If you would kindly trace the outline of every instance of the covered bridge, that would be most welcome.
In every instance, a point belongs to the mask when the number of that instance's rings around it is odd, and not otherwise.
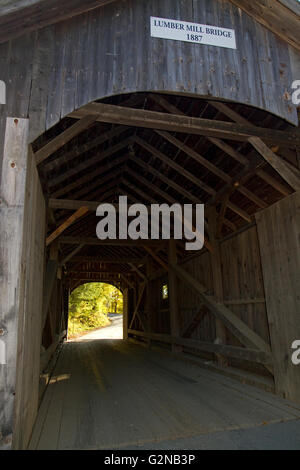
[[[296,0],[70,0],[1,0],[0,5],[0,79],[6,88],[6,101],[0,107],[0,339],[4,352],[0,369],[0,447],[27,449],[38,412],[40,376],[67,333],[69,293],[81,284],[92,281],[107,282],[120,288],[124,296],[124,349],[104,349],[103,357],[115,357],[122,365],[120,384],[135,386],[130,357],[149,359],[149,377],[142,370],[137,378],[137,387],[152,381],[154,355],[157,364],[165,362],[168,353],[179,362],[167,375],[188,399],[192,382],[184,377],[183,359],[203,366],[201,390],[209,379],[211,400],[219,399],[218,381],[210,377],[217,372],[245,383],[258,386],[256,400],[267,391],[279,396],[270,398],[275,408],[284,410],[284,416],[300,416],[300,366],[292,362],[293,343],[300,338],[300,250],[299,243],[300,139],[295,82],[300,79],[300,6]],[[99,240],[96,236],[96,209],[101,202],[117,203],[120,195],[128,197],[128,203],[205,204],[205,244],[201,252],[186,251],[184,240]],[[229,399],[223,406],[232,415],[244,406]],[[209,407],[191,400],[190,415],[197,414],[198,404],[204,414]],[[101,390],[101,367],[91,370]],[[60,365],[62,378],[72,374],[66,362]],[[89,368],[90,351],[77,357]],[[169,418],[171,425],[179,413],[175,404]],[[58,389],[57,403],[63,403],[64,389]],[[168,286],[168,296],[162,294],[164,286]],[[186,23],[190,27],[182,36]]]

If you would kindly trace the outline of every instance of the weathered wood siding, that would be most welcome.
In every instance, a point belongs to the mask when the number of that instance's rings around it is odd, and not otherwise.
[[[5,364],[0,365],[0,447],[10,448],[12,441],[15,383],[16,383],[16,365],[18,334],[18,321],[22,306],[22,302],[19,279],[21,273],[22,237],[24,218],[24,205],[27,157],[28,120],[20,120],[8,119],[5,134],[4,154],[0,192],[1,203],[0,208],[0,264],[1,268],[0,275],[0,320],[1,340],[5,345]]]
[[[226,0],[142,0],[120,1],[69,20],[23,36],[0,46],[0,79],[7,83],[7,106],[1,106],[0,113],[10,116],[30,117],[30,139],[32,140],[56,123],[67,114],[91,101],[115,94],[142,91],[172,92],[221,98],[248,104],[267,110],[292,122],[297,123],[296,110],[284,97],[291,84],[291,68],[287,45]],[[150,15],[221,26],[235,29],[237,38],[237,50],[159,39],[150,37]]]
[[[33,425],[35,421],[38,405],[38,388],[40,372],[40,355],[41,343],[43,284],[46,215],[45,202],[35,162],[34,156],[30,153],[28,163],[26,191],[24,213],[24,219],[23,252],[21,269],[20,284],[23,302],[22,309],[23,314],[19,317],[18,340],[17,373],[15,403],[15,418],[13,444],[15,448],[21,449],[26,448],[30,438]]]
[[[247,230],[222,242],[220,246],[222,282],[223,292],[223,300],[226,305],[253,330],[268,343],[270,343],[269,332],[264,293],[264,287],[256,226]],[[184,268],[196,279],[202,284],[206,286],[209,294],[215,295],[213,281],[210,253],[206,252],[184,264]],[[180,283],[179,289],[180,293],[181,329],[185,330],[200,307],[200,297],[184,283]],[[191,338],[212,342],[216,340],[215,317],[209,313],[203,317],[198,326],[192,333]],[[226,328],[226,344],[237,346],[243,346]],[[246,369],[262,373],[265,373],[264,368],[248,363]],[[229,364],[245,368],[243,361],[229,360]]]
[[[58,336],[66,329],[65,320],[64,310],[63,293],[63,288],[61,279],[56,279],[53,288],[49,304],[49,307],[45,324],[43,331],[42,342],[43,348],[48,349],[52,345],[56,338]]]
[[[45,213],[45,204],[33,156],[27,154],[29,121],[27,119],[7,119],[5,138],[5,146],[2,173],[0,216],[1,223],[0,232],[0,263],[1,267],[0,286],[0,327],[6,347],[6,364],[0,366],[0,447],[11,448],[13,429],[18,430],[14,435],[14,444],[19,448],[25,446],[28,440],[35,417],[37,403],[39,372],[39,359],[41,339],[41,313],[44,263]]]
[[[300,203],[300,193],[298,192],[262,211],[256,217],[257,221],[266,297],[267,311],[270,329],[271,341],[274,358],[275,382],[277,392],[289,399],[300,402],[300,366],[294,365],[291,360],[292,352],[292,343],[296,340],[300,340]]]
[[[213,295],[213,282],[211,264],[210,254],[206,252],[197,257],[196,257],[184,264],[184,269],[191,274],[194,278],[207,287],[209,293]],[[200,298],[194,291],[189,288],[186,283],[180,282],[179,285],[179,292],[181,320],[181,328],[183,332],[199,309],[200,305]],[[216,336],[215,327],[215,319],[211,314],[207,314],[201,321],[197,328],[194,331],[191,338],[206,341],[214,341]]]
[[[266,312],[264,288],[258,240],[256,226],[226,241],[221,244],[221,254],[224,304],[228,302],[228,307],[252,329],[268,343],[270,342],[268,324]],[[240,345],[238,341],[230,332],[227,332],[229,344]],[[240,304],[235,304],[235,301],[240,302],[245,302]]]

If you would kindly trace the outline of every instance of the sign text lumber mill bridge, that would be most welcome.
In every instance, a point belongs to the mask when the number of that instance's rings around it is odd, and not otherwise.
[[[300,365],[292,360],[294,343],[300,340],[300,248],[299,244],[300,144],[297,109],[300,93],[292,87],[300,78],[300,49],[299,4],[294,0],[41,0],[1,0],[0,5],[0,80],[7,97],[0,106],[0,352],[0,448],[98,448],[172,439],[284,420],[297,420],[300,416]],[[100,202],[117,202],[120,195],[127,196],[129,203],[205,204],[205,246],[200,252],[186,251],[184,240],[99,240],[96,236],[96,209]],[[124,341],[73,343],[64,344],[51,379],[48,364],[65,337],[68,320],[68,296],[78,285],[98,280],[118,286],[124,297]],[[162,297],[162,287],[168,285],[168,298]]]

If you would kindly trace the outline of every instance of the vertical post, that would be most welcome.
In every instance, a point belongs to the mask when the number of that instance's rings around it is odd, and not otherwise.
[[[275,386],[276,393],[289,400],[300,403],[300,364],[298,364],[299,353],[300,327],[299,315],[300,309],[300,280],[299,276],[300,268],[300,248],[299,244],[300,234],[300,190],[256,214],[259,246],[260,251],[268,321],[273,359]]]
[[[124,289],[123,290],[123,339],[126,340],[128,339],[128,326],[129,328],[128,322],[129,316],[128,318],[129,302],[129,290],[130,289],[126,288]]]
[[[149,333],[153,332],[153,282],[150,280],[153,272],[153,265],[152,258],[148,255],[146,262],[146,268],[147,276],[148,280],[146,288],[146,297],[145,308],[147,320],[148,331]],[[148,339],[148,345],[150,348],[151,344],[151,339]]]
[[[180,320],[179,315],[178,292],[178,284],[176,275],[172,269],[168,269],[168,276],[169,283],[168,287],[169,299],[170,321],[171,336],[180,337]],[[174,239],[170,239],[168,247],[168,260],[169,264],[177,264],[177,259],[176,242]],[[182,352],[182,346],[172,344],[172,352]]]
[[[215,208],[211,208],[208,214],[209,236],[209,240],[211,244],[213,252],[211,254],[211,263],[213,278],[214,296],[218,302],[223,302],[223,291],[222,270],[220,249],[220,245],[218,240],[216,236],[217,230],[217,213]],[[224,325],[220,320],[216,319],[216,342],[219,344],[226,344],[226,329]],[[217,354],[218,365],[225,366],[228,364],[226,358]]]
[[[0,263],[1,267],[0,286],[0,334],[5,346],[6,362],[0,369],[0,388],[2,392],[0,404],[0,448],[7,449],[12,447],[16,382],[17,369],[16,369],[18,352],[22,354],[18,349],[18,340],[20,344],[22,339],[18,337],[18,327],[23,317],[22,312],[22,282],[20,282],[22,272],[25,268],[22,264],[22,244],[23,236],[26,176],[28,153],[28,137],[29,123],[28,119],[7,118],[6,124],[0,195]]]

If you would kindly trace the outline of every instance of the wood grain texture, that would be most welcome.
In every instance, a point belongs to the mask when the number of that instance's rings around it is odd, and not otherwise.
[[[34,31],[44,27],[81,14],[87,11],[95,9],[112,2],[116,0],[64,0],[63,2],[60,0],[20,0],[17,2],[13,0],[2,0],[0,8],[0,22],[1,28],[0,41],[3,42],[16,37],[20,36],[25,32]]]
[[[4,152],[4,157],[2,165],[2,176],[0,190],[1,203],[0,208],[0,262],[1,266],[0,287],[0,325],[5,334],[0,338],[5,342],[6,352],[6,365],[0,365],[0,431],[1,435],[0,448],[11,448],[14,417],[14,409],[17,373],[16,368],[16,362],[18,347],[18,323],[22,318],[22,292],[20,280],[22,269],[22,238],[24,222],[24,208],[26,185],[27,151],[29,123],[27,119],[15,119],[11,118],[6,121]]]
[[[0,116],[13,115],[30,118],[30,141],[58,122],[63,117],[89,102],[116,94],[143,91],[159,91],[223,99],[252,105],[266,110],[297,124],[296,111],[285,98],[285,93],[292,81],[288,46],[234,6],[220,0],[200,0],[175,2],[171,0],[141,2],[137,0],[129,0],[125,2],[116,2],[72,19],[25,35],[1,46],[1,59],[5,65],[0,71],[0,78],[7,82],[8,106],[0,108]],[[150,15],[218,25],[235,29],[237,37],[238,50],[228,50],[211,46],[184,43],[150,37]]]
[[[21,273],[19,281],[21,288],[22,307],[18,321],[18,339],[17,372],[15,403],[15,419],[14,426],[13,447],[19,449],[26,449],[35,420],[38,407],[38,401],[40,366],[39,358],[41,346],[43,287],[45,236],[46,206],[33,154],[30,151],[28,160],[25,203],[24,210],[24,228],[22,245],[23,249],[21,268]]]
[[[241,8],[260,23],[265,26],[285,41],[292,45],[296,49],[300,52],[300,7],[296,0],[253,0],[250,5],[248,0],[229,0],[235,5]]]
[[[281,394],[291,400],[299,402],[300,376],[299,366],[294,366],[291,360],[292,352],[291,346],[293,342],[300,337],[300,323],[299,319],[300,305],[300,247],[299,243],[300,235],[300,193],[297,192],[256,215],[257,222],[266,296],[266,301],[270,332],[272,349],[274,360],[275,382],[277,393]]]

